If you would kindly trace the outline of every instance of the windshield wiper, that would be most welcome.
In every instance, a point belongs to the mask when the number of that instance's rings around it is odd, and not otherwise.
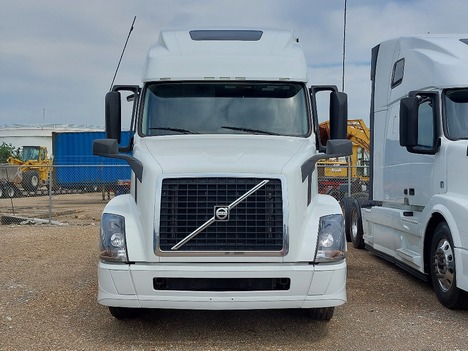
[[[149,130],[164,130],[177,132],[185,134],[198,134],[200,133],[184,129],[179,128],[165,127],[150,127]]]
[[[221,128],[232,130],[240,131],[257,134],[276,135],[280,135],[280,134],[273,132],[269,131],[265,131],[257,129],[247,128],[242,127],[226,126],[221,126]]]

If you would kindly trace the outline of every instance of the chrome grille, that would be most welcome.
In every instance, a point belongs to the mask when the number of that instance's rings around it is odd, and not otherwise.
[[[281,181],[277,179],[268,179],[268,183],[256,191],[230,210],[229,219],[224,221],[215,221],[176,251],[281,251],[283,247],[283,210]],[[162,184],[158,243],[160,251],[171,251],[171,248],[214,216],[215,207],[226,206],[232,203],[264,180],[255,178],[240,178],[208,177],[206,178],[168,178],[163,180]]]

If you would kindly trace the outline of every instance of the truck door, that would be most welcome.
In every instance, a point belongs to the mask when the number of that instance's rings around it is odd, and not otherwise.
[[[413,206],[415,210],[422,210],[434,194],[434,173],[435,155],[439,146],[439,94],[431,92],[424,92],[420,93],[414,92],[410,94],[410,100],[402,99],[400,111],[400,146],[406,146],[406,156],[401,165],[402,168],[395,174],[396,183],[401,185],[401,189],[403,196],[404,204]],[[408,102],[411,101],[411,112],[412,117],[408,119]]]
[[[387,218],[386,227],[394,229],[387,231],[376,232],[374,236],[374,244],[389,250],[395,250],[406,247],[419,247],[421,233],[417,224],[421,213],[433,195],[435,190],[434,181],[435,164],[439,141],[439,129],[438,125],[439,107],[439,95],[434,93],[410,93],[410,97],[401,99],[400,104],[399,119],[396,105],[390,112],[388,116],[395,116],[387,119],[383,174],[384,184],[384,202],[394,209],[391,216]],[[407,215],[410,220],[402,228],[402,221]]]

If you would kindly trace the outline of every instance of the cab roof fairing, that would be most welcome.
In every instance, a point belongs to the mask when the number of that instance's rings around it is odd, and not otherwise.
[[[261,38],[257,40],[193,40],[189,30],[178,30],[174,31],[161,31],[158,43],[149,50],[144,68],[143,77],[143,82],[172,80],[176,81],[187,80],[248,80],[308,82],[308,66],[302,49],[290,30],[262,30]]]

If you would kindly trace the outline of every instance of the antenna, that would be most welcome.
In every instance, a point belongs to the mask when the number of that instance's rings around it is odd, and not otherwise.
[[[115,71],[114,76],[111,83],[109,91],[111,91],[119,68],[128,42],[129,38],[134,27],[134,24],[136,20],[136,15],[133,20],[132,24],[127,37],[125,44],[120,57],[117,67]]]
[[[344,13],[343,32],[343,48],[342,67],[342,92],[344,92],[345,84],[345,61],[346,41],[346,29],[347,9],[347,0],[344,0]]]

